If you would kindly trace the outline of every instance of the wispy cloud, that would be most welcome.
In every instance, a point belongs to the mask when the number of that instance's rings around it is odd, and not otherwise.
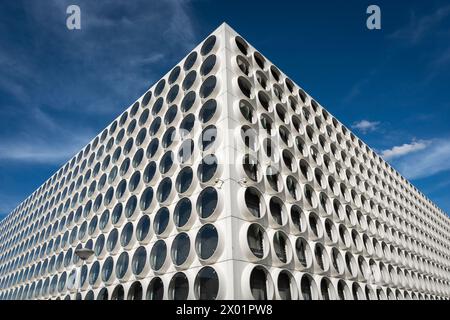
[[[408,155],[409,154],[425,149],[430,143],[430,141],[413,141],[413,142],[401,145],[402,146],[394,146],[393,148],[382,151],[381,156],[386,160],[390,160]]]
[[[450,15],[450,5],[446,5],[437,9],[430,14],[419,17],[412,11],[409,24],[397,30],[388,36],[389,38],[397,40],[403,40],[410,44],[414,45],[419,43],[425,38],[443,21]]]
[[[39,108],[29,108],[27,118],[34,125],[23,128],[14,134],[16,135],[0,140],[0,161],[21,161],[38,163],[59,164],[67,160],[77,152],[95,136],[95,132],[89,128],[74,128],[70,126],[66,127],[62,125],[48,114]],[[39,131],[35,130],[34,126],[41,127]]]
[[[435,140],[426,148],[421,151],[403,159],[396,165],[400,172],[410,179],[418,179],[431,176],[446,171],[450,170],[450,140],[438,139],[440,140]]]
[[[414,141],[410,143],[394,147],[388,150],[384,150],[382,153],[383,158],[391,162],[393,166],[397,168],[403,175],[409,179],[419,179],[433,176],[439,173],[450,170],[450,140],[448,139],[439,138],[428,140]]]
[[[378,127],[380,123],[381,122],[365,120],[360,120],[362,121],[355,122],[351,127],[360,131],[364,134],[371,131],[375,131]]]
[[[166,65],[171,66],[191,48],[196,40],[190,1],[182,0],[116,2],[108,0],[101,3],[83,0],[76,1],[81,8],[82,30],[70,31],[65,27],[66,7],[73,2],[67,0],[50,1],[46,6],[36,2],[22,3],[24,14],[29,22],[21,27],[34,26],[33,36],[25,42],[3,41],[0,57],[0,113],[2,128],[0,132],[0,161],[24,161],[54,164],[68,158],[84,145],[104,126],[129,105],[166,71]],[[9,36],[16,25],[0,18],[0,40]]]

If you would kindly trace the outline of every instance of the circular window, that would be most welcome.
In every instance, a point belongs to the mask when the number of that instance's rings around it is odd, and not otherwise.
[[[255,123],[256,120],[255,111],[254,107],[247,101],[245,100],[241,100],[239,103],[239,108],[241,113],[246,120],[251,123]]]
[[[201,55],[205,56],[206,55],[211,52],[215,45],[216,41],[216,36],[212,35],[206,39],[203,44],[200,51]]]
[[[147,106],[152,96],[152,92],[150,91],[148,91],[144,96],[142,100],[142,106]]]
[[[172,105],[167,111],[164,117],[164,122],[166,125],[170,125],[175,119],[178,111],[178,109],[176,105]]]
[[[168,148],[173,142],[175,138],[176,132],[175,128],[174,127],[170,127],[164,134],[162,140],[162,144],[163,148]]]
[[[133,158],[132,164],[133,166],[133,168],[137,168],[141,163],[144,155],[144,151],[142,148],[137,151],[136,152]]]
[[[128,222],[124,227],[122,230],[120,238],[120,242],[122,247],[127,247],[130,243],[132,239],[133,235],[134,228],[132,223],[130,222]]]
[[[193,85],[197,77],[197,75],[196,71],[193,70],[189,72],[185,77],[182,84],[182,87],[184,91],[188,91]]]
[[[201,218],[205,219],[209,217],[213,214],[217,207],[218,201],[218,194],[215,188],[211,187],[206,187],[200,194],[197,200],[197,204],[196,205],[197,211],[200,217]]]
[[[192,68],[196,61],[198,55],[196,51],[193,51],[186,59],[184,65],[183,64],[183,69],[186,71]]]
[[[89,283],[90,285],[94,285],[96,283],[100,273],[100,265],[98,261],[95,261],[92,265],[90,270],[89,277]]]
[[[126,175],[129,170],[130,166],[130,159],[128,158],[126,158],[122,163],[120,167],[120,168],[119,172],[122,177]]]
[[[105,237],[102,233],[97,239],[94,248],[94,252],[97,257],[101,256],[104,249],[105,241]]]
[[[172,182],[170,178],[168,177],[166,178],[164,178],[159,185],[157,191],[157,198],[160,203],[166,202],[169,197],[172,189]]]
[[[246,75],[249,76],[250,72],[250,66],[249,62],[245,58],[241,56],[237,56],[236,58],[236,62],[241,71]]]
[[[166,103],[170,104],[171,103],[175,100],[178,95],[179,91],[179,87],[178,85],[174,85],[169,91],[166,97]]]
[[[130,179],[129,185],[128,187],[130,192],[134,192],[137,188],[139,186],[140,180],[140,172],[138,171],[136,171],[132,176]]]
[[[217,129],[214,125],[210,125],[203,130],[200,137],[200,142],[201,150],[205,151],[209,149],[214,143],[217,137]]]
[[[169,218],[170,214],[168,209],[165,207],[161,207],[158,211],[155,216],[153,224],[155,235],[159,235],[163,234],[166,230],[168,226],[169,222]]]
[[[174,155],[172,151],[169,151],[165,153],[161,159],[159,167],[161,174],[165,174],[169,172],[172,167],[174,159]]]
[[[276,197],[272,197],[270,200],[269,205],[270,211],[273,219],[277,224],[281,226],[284,225],[287,221],[287,216],[285,207],[283,202],[280,198]]]
[[[192,204],[189,198],[182,198],[177,204],[174,210],[174,222],[177,228],[181,228],[187,224],[191,216],[192,208]]]
[[[216,86],[217,82],[217,80],[215,76],[209,76],[202,84],[199,91],[200,91],[200,97],[202,98],[206,98],[210,96],[214,90]]]
[[[300,262],[303,268],[307,268],[309,266],[311,257],[311,250],[306,240],[302,238],[297,238],[295,245],[295,248],[297,256],[298,261]]]
[[[258,224],[251,224],[247,231],[247,242],[250,250],[254,256],[260,259],[264,258],[264,257],[268,251],[268,247],[265,230]]]
[[[274,250],[279,260],[283,263],[287,263],[290,259],[290,251],[289,240],[285,233],[281,231],[277,231],[274,236],[273,239]]]
[[[258,82],[261,86],[263,89],[267,90],[267,86],[268,80],[267,76],[262,72],[259,70],[257,71],[256,72],[256,78]]]
[[[216,100],[212,99],[206,101],[201,108],[199,114],[199,119],[202,123],[206,123],[210,121],[213,117],[216,112],[217,108],[217,104]]]
[[[186,94],[181,102],[181,107],[180,107],[182,112],[187,112],[191,109],[195,102],[196,98],[196,94],[194,91],[190,91],[190,92]]]
[[[110,280],[113,273],[114,265],[114,261],[113,257],[109,256],[111,257],[106,258],[103,264],[101,273],[102,281],[106,283],[107,282]]]
[[[252,271],[250,275],[250,286],[251,292],[255,300],[268,300],[269,298],[272,283],[267,271],[264,267],[260,266],[256,266]]]
[[[162,240],[158,240],[153,246],[153,247],[150,254],[150,265],[152,269],[156,271],[160,270],[163,266],[166,259],[167,251],[167,247],[164,241]]]
[[[246,147],[254,151],[258,149],[257,143],[258,145],[258,136],[257,132],[253,129],[246,125],[245,125],[241,127],[240,131],[241,137]]]
[[[261,218],[264,213],[264,204],[262,200],[262,196],[260,192],[255,188],[254,187],[250,187],[246,189],[244,197],[245,197],[245,202],[247,207],[251,214],[257,218]]]
[[[198,255],[200,259],[205,260],[209,259],[213,255],[217,248],[218,244],[218,233],[216,228],[211,224],[205,225],[198,231],[195,242],[195,248]]]
[[[186,262],[187,259],[189,255],[190,249],[190,241],[189,236],[185,233],[179,233],[175,238],[172,244],[171,253],[172,260],[175,265],[179,266]]]
[[[126,218],[131,218],[134,214],[136,210],[137,204],[137,197],[135,196],[133,196],[129,198],[126,204],[125,210],[125,214]]]
[[[265,69],[265,59],[260,53],[256,52],[254,54],[254,58],[258,66],[263,70]]]
[[[246,174],[250,179],[256,182],[260,180],[261,176],[261,168],[256,158],[248,154],[244,156],[243,163],[243,167]]]
[[[128,270],[129,260],[129,256],[127,252],[122,252],[119,257],[117,261],[116,270],[116,277],[119,279],[123,279],[125,276]]]
[[[286,183],[287,189],[291,197],[296,201],[300,200],[301,197],[300,186],[296,179],[292,176],[288,176],[286,179]]]
[[[211,72],[215,65],[217,60],[215,55],[210,55],[210,56],[206,58],[206,59],[202,64],[200,68],[200,73],[202,76],[206,76],[207,75]]]
[[[181,68],[178,66],[176,66],[171,72],[168,78],[168,82],[169,84],[173,84],[178,78],[180,74]]]
[[[115,225],[119,223],[122,219],[123,207],[122,203],[117,203],[113,210],[111,220],[112,224]]]
[[[185,139],[191,132],[194,126],[195,122],[195,117],[193,114],[189,114],[182,120],[179,130],[181,139]]]
[[[242,92],[246,97],[251,98],[252,94],[252,86],[250,82],[245,78],[243,77],[239,77],[238,80],[238,85],[240,89]]]
[[[100,230],[105,231],[109,221],[110,215],[110,214],[109,210],[105,210],[102,214],[100,219],[99,228]]]
[[[149,300],[163,300],[164,294],[164,285],[162,280],[158,277],[154,278],[153,278],[148,287],[146,295],[146,299]]]
[[[194,143],[192,139],[188,139],[188,140],[183,141],[178,151],[178,160],[181,164],[185,164],[190,158],[193,153],[194,149]]]
[[[219,287],[219,281],[217,273],[212,267],[207,266],[202,268],[198,273],[195,280],[195,292],[197,299],[202,300],[214,300],[217,298]]]
[[[140,242],[144,242],[147,238],[149,234],[151,222],[149,216],[145,215],[143,216],[142,216],[137,225],[136,232],[136,239]]]
[[[133,274],[138,275],[139,275],[143,272],[146,262],[147,257],[147,253],[145,247],[142,246],[137,249],[136,250],[133,256],[132,261],[132,270]]]
[[[268,166],[266,170],[266,177],[268,182],[270,186],[274,191],[279,192],[281,188],[280,174],[278,170],[275,168],[271,166]]]
[[[273,121],[267,114],[263,114],[260,119],[260,123],[262,128],[266,131],[268,135],[272,135],[273,127],[274,126]]]
[[[242,37],[237,36],[236,35],[235,40],[236,45],[241,52],[245,55],[249,54],[248,53],[248,45]]]
[[[153,200],[154,193],[152,188],[150,187],[149,187],[145,189],[141,196],[140,201],[140,207],[142,211],[146,211],[150,206]]]
[[[145,183],[150,183],[154,177],[156,172],[156,163],[152,161],[152,162],[149,163],[144,170],[143,179]]]
[[[197,173],[199,180],[203,183],[205,183],[211,180],[214,176],[217,170],[218,164],[218,160],[216,156],[212,154],[204,157],[198,167]]]
[[[185,300],[188,298],[189,290],[189,282],[186,276],[183,272],[177,272],[172,278],[169,285],[169,298],[172,300]]]
[[[163,79],[159,81],[155,88],[154,92],[156,96],[159,96],[161,94],[165,87],[166,83],[164,79]]]
[[[188,190],[192,183],[193,177],[193,172],[192,168],[188,167],[184,167],[179,173],[176,180],[176,189],[178,193],[182,194],[188,191]]]

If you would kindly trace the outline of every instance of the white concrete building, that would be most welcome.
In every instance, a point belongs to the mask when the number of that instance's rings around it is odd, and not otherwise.
[[[350,299],[449,299],[449,218],[304,91],[228,26],[223,24],[31,195],[0,223],[0,299]],[[74,253],[77,248],[91,248],[95,253],[83,264]]]

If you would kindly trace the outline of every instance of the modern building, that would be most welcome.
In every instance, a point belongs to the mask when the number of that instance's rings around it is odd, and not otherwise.
[[[223,24],[22,203],[0,223],[0,299],[428,299],[448,299],[450,295],[449,217],[438,208],[302,89],[227,25]],[[83,262],[74,252],[81,248],[93,249],[93,254]]]

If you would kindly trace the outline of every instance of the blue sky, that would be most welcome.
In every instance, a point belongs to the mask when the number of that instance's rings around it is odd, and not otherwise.
[[[388,161],[445,211],[450,212],[450,6],[449,1],[365,1],[361,0],[333,1],[216,1],[154,0],[128,1],[38,0],[34,1],[9,0],[0,2],[0,218],[12,210],[131,103],[219,25],[225,21],[274,63],[373,148],[383,155]],[[370,31],[366,28],[366,8],[371,4],[379,4],[382,14],[382,30]],[[70,31],[66,28],[66,7],[71,4],[80,5],[82,30]]]

